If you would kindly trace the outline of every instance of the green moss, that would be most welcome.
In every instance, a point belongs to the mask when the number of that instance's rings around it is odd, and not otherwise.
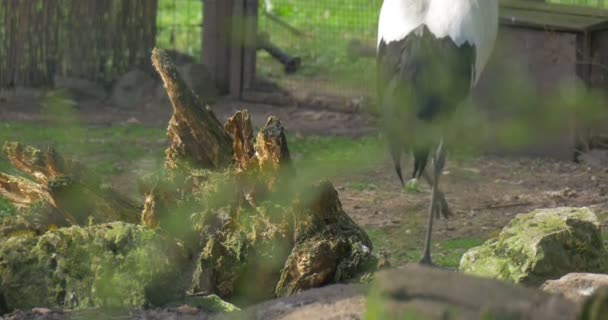
[[[234,305],[223,300],[218,296],[214,294],[209,295],[201,296],[189,296],[184,299],[184,303],[191,306],[199,308],[205,312],[216,313],[226,313],[231,312],[240,311],[240,309]]]
[[[64,228],[50,231],[39,237],[12,236],[0,245],[0,279],[3,290],[3,297],[9,309],[17,308],[48,307],[79,308],[98,307],[139,307],[147,305],[159,305],[178,296],[179,287],[178,282],[185,256],[182,248],[176,243],[153,231],[134,225],[119,222],[83,228],[79,227]]]
[[[480,246],[469,250],[461,260],[460,269],[468,273],[521,283],[534,285],[539,284],[548,279],[558,278],[570,272],[605,272],[608,268],[607,252],[603,246],[598,220],[594,213],[586,208],[558,208],[537,210],[525,215],[518,215],[500,234],[496,239],[492,239]]]

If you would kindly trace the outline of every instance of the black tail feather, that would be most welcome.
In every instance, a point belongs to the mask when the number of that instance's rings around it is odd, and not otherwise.
[[[405,185],[402,173],[401,165],[401,161],[402,149],[399,145],[400,144],[394,144],[394,143],[390,145],[390,150],[394,165],[395,170],[399,178],[402,185],[403,186]]]
[[[425,146],[418,146],[413,149],[414,157],[414,170],[412,176],[415,179],[419,179],[423,174],[427,164],[430,151],[430,148]]]

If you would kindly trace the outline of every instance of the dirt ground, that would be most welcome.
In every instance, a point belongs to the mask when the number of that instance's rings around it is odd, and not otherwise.
[[[519,157],[482,156],[473,159],[458,161],[449,161],[444,174],[442,187],[455,214],[450,220],[437,222],[434,237],[436,247],[447,241],[462,239],[475,239],[484,240],[496,234],[517,214],[540,208],[560,206],[589,206],[599,215],[604,228],[608,227],[608,169],[570,162],[547,159]],[[374,232],[381,243],[377,245],[389,254],[391,262],[400,264],[416,258],[421,247],[430,192],[429,188],[424,185],[419,193],[407,193],[401,189],[390,163],[386,163],[375,168],[333,180],[339,192],[345,211],[366,229]],[[296,103],[280,106],[258,103],[248,103],[226,99],[218,101],[214,108],[220,119],[225,119],[237,110],[248,109],[252,115],[254,126],[261,126],[269,115],[276,115],[281,119],[289,134],[298,136],[311,135],[326,136],[333,135],[358,137],[376,133],[372,119],[356,108],[350,109],[348,99],[338,100],[346,102],[345,106],[338,108],[322,108],[336,101],[314,101],[314,105],[303,103]],[[77,108],[81,123],[89,125],[113,125],[136,124],[165,128],[171,114],[171,107],[166,100],[154,100],[130,109],[113,107],[106,101],[81,101]],[[5,94],[0,99],[0,121],[30,121],[44,125],[46,118],[37,102],[38,91],[21,89],[21,92]],[[409,171],[411,162],[403,165]]]

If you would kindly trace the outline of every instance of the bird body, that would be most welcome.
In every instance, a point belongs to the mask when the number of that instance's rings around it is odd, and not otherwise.
[[[383,113],[383,130],[388,139],[390,150],[398,177],[404,185],[401,167],[401,156],[406,147],[413,149],[414,161],[413,180],[424,176],[433,188],[432,204],[423,261],[430,263],[430,236],[433,215],[441,213],[446,217],[449,213],[446,201],[437,186],[445,160],[445,151],[442,140],[451,113],[466,100],[472,87],[477,83],[493,49],[498,27],[498,0],[384,0],[380,15],[378,34],[377,61],[378,71],[378,101]],[[438,145],[437,152],[432,155],[434,166],[434,177],[430,178],[425,171],[432,145]]]
[[[490,56],[495,42],[498,24],[498,0],[385,0],[381,9],[378,32],[378,46],[392,42],[402,40],[423,24],[436,39],[449,38],[458,48],[466,43],[475,47],[475,83],[476,83]]]

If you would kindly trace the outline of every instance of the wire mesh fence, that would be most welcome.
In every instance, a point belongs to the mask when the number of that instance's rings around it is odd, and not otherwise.
[[[378,13],[383,0],[332,0],[318,1],[296,0],[265,0],[260,3],[259,32],[268,34],[269,40],[292,57],[299,57],[302,61],[301,68],[294,74],[290,76],[285,75],[284,68],[263,51],[258,54],[258,74],[275,79],[289,86],[295,86],[295,80],[300,86],[307,85],[318,91],[346,93],[359,93],[370,88],[369,83],[373,81],[374,60],[362,57],[359,51],[375,47]]]
[[[191,56],[198,60],[200,58],[201,48],[203,13],[203,0],[158,0],[158,4],[157,27],[158,31],[157,38],[157,46],[167,49],[172,49]]]
[[[268,77],[296,90],[305,86],[314,91],[322,93],[326,92],[344,94],[370,95],[374,92],[375,66],[374,58],[378,17],[383,0],[319,0],[315,1],[299,0],[260,0],[260,32],[268,34],[271,41],[290,55],[302,58],[302,66],[294,75],[285,75],[283,67],[262,51],[258,56],[258,74]],[[569,5],[581,5],[595,7],[608,7],[608,0],[547,0],[546,2]]]

